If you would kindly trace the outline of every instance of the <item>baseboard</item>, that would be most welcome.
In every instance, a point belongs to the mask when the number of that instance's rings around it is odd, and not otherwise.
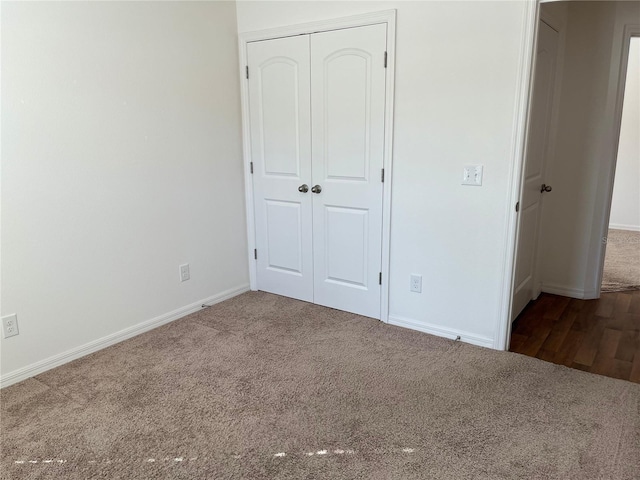
[[[97,351],[186,316],[201,309],[203,304],[212,305],[236,296],[249,290],[249,284],[230,289],[146,321],[61,353],[6,374],[0,377],[0,389],[19,382]]]
[[[543,284],[541,288],[541,292],[557,295],[573,298],[580,299],[593,299],[598,297],[596,291],[588,290],[584,290],[571,287],[561,286],[549,284]]]
[[[494,348],[494,342],[492,338],[479,336],[468,332],[449,329],[427,323],[419,322],[414,320],[392,315],[389,315],[389,324],[419,331],[441,337],[448,338],[454,340],[459,336],[461,341],[471,344],[488,348]]]
[[[615,224],[609,224],[609,229],[622,230],[633,231],[640,232],[640,226],[636,225]]]

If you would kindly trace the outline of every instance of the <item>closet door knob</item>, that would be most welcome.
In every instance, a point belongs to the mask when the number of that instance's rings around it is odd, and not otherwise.
[[[298,191],[302,193],[307,193],[309,189],[309,188],[307,184],[304,184],[298,187]]]
[[[541,187],[541,193],[546,192],[550,192],[552,191],[552,187],[550,185],[542,184]]]
[[[322,191],[322,189],[320,185],[315,185],[311,190],[313,193],[318,194]]]

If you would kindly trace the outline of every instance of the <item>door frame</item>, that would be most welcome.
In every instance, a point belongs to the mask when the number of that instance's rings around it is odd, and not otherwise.
[[[521,201],[522,187],[525,173],[524,166],[531,114],[530,109],[533,92],[533,81],[535,74],[535,62],[538,40],[538,26],[540,18],[540,0],[527,0],[524,5],[522,34],[520,44],[520,48],[516,95],[514,110],[514,127],[510,149],[512,162],[509,174],[509,191],[507,196],[506,213],[507,222],[504,249],[504,267],[502,275],[502,293],[499,300],[499,317],[494,331],[493,344],[495,350],[508,350],[511,332],[511,314],[513,307],[513,301],[519,220],[520,216],[516,210],[516,205]]]
[[[381,320],[388,324],[389,308],[390,238],[391,222],[392,161],[393,157],[395,56],[396,32],[396,9],[364,14],[249,32],[239,33],[239,64],[242,122],[243,164],[244,169],[246,222],[248,246],[247,252],[249,265],[250,289],[257,290],[257,269],[254,256],[256,245],[254,217],[255,218],[252,176],[250,164],[251,160],[249,101],[248,83],[246,76],[247,56],[247,46],[250,42],[357,27],[379,24],[387,24],[387,59],[385,101],[385,129],[383,166],[385,174],[383,187],[382,228],[382,251],[381,266],[382,274],[381,297]]]
[[[604,172],[606,189],[603,200],[599,202],[596,196],[596,201],[604,206],[604,212],[600,215],[596,204],[594,223],[599,234],[596,238],[603,239],[608,236],[610,217],[614,187],[615,175],[622,122],[623,105],[631,37],[640,37],[640,23],[629,23],[624,25],[622,35],[622,42],[619,59],[612,59],[614,63],[618,61],[620,65],[611,65],[610,71],[617,72],[618,76],[615,86],[614,108],[612,132],[612,142],[609,156],[605,157],[605,162],[601,168]],[[606,249],[606,242],[598,241],[595,254],[590,255],[590,262],[595,255],[595,266],[596,272],[594,289],[596,299],[600,297],[604,268]]]

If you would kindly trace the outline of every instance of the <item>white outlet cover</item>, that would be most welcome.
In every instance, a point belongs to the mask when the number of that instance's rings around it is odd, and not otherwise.
[[[190,269],[189,264],[183,264],[179,266],[180,280],[182,282],[186,281],[190,279]]]
[[[410,291],[416,293],[421,293],[422,291],[422,275],[412,274],[410,278]]]
[[[482,186],[483,174],[483,165],[465,165],[463,168],[463,172],[462,185],[478,186]]]
[[[2,318],[3,334],[4,338],[8,338],[19,334],[17,319],[17,314],[13,314],[3,317]]]

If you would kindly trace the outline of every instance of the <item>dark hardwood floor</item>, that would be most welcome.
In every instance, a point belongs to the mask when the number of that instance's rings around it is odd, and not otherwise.
[[[531,302],[514,322],[512,331],[510,351],[519,353],[581,370],[640,383],[640,290],[614,293],[604,293],[598,300],[580,300],[542,293],[536,301]]]

